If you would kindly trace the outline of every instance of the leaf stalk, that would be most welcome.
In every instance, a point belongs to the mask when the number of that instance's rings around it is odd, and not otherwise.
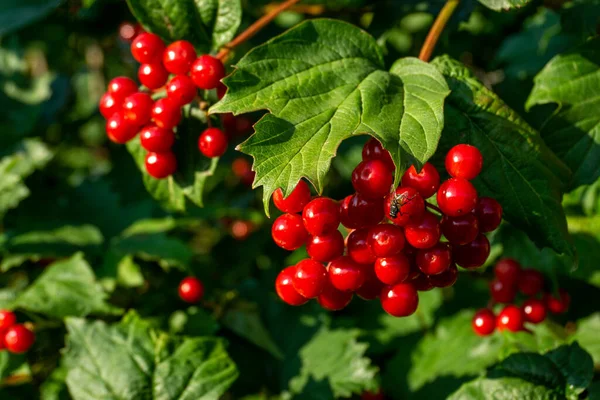
[[[445,4],[438,15],[431,28],[422,47],[419,55],[419,59],[426,62],[429,61],[441,34],[443,31],[447,23],[453,14],[461,0],[448,0]]]

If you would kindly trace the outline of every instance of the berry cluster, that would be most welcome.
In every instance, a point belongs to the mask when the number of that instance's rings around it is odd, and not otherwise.
[[[16,315],[13,312],[5,310],[0,310],[0,350],[7,349],[9,352],[18,354],[27,352],[35,341],[35,334],[23,324],[18,324]]]
[[[315,297],[324,309],[339,310],[349,304],[354,292],[365,300],[380,299],[383,309],[389,314],[399,317],[411,315],[418,306],[418,292],[454,285],[458,274],[457,265],[470,269],[482,266],[488,257],[490,249],[489,242],[484,233],[495,230],[501,222],[502,208],[494,199],[484,197],[478,198],[476,190],[469,181],[478,175],[482,167],[482,155],[475,147],[461,144],[451,149],[446,158],[446,168],[451,178],[440,184],[440,176],[435,167],[427,162],[420,172],[412,165],[401,178],[401,185],[390,193],[395,168],[390,155],[376,139],[370,139],[363,148],[363,160],[352,173],[352,183],[356,192],[339,203],[325,196],[312,199],[308,185],[302,180],[285,199],[280,188],[273,195],[274,205],[285,214],[277,218],[272,227],[272,237],[277,245],[287,250],[294,250],[304,245],[310,258],[282,270],[276,280],[276,291],[282,300],[291,305],[300,305]],[[345,240],[338,228],[340,223],[351,231]],[[438,208],[424,201],[437,193]],[[441,217],[431,212],[427,208],[436,211]],[[443,235],[447,241],[440,241]]]
[[[174,130],[181,120],[182,107],[196,99],[198,89],[207,90],[217,88],[220,96],[224,93],[224,86],[219,82],[225,75],[225,68],[220,60],[209,55],[197,55],[192,43],[182,40],[174,42],[167,46],[158,35],[144,32],[136,36],[131,43],[131,54],[141,64],[138,71],[138,79],[149,91],[139,91],[137,85],[132,79],[125,77],[117,77],[110,81],[107,92],[102,96],[99,106],[101,114],[106,118],[106,131],[109,139],[116,143],[123,144],[134,138],[139,132],[142,147],[148,151],[145,162],[147,172],[155,178],[160,179],[169,176],[177,170],[177,160],[171,149],[175,141]],[[201,153],[210,158],[221,156],[227,150],[228,138],[221,129],[210,127],[199,136],[198,146]],[[166,86],[166,97],[153,100],[151,92]]]
[[[500,260],[495,266],[494,271],[495,278],[490,283],[490,293],[494,302],[507,304],[496,316],[491,309],[482,309],[476,312],[472,321],[473,330],[480,336],[491,335],[495,329],[502,330],[507,329],[514,332],[526,330],[523,323],[527,322],[537,324],[545,320],[548,311],[557,314],[566,312],[570,303],[570,297],[567,292],[561,289],[557,298],[550,293],[545,291],[545,282],[544,277],[539,271],[532,269],[523,269],[517,261],[508,258]],[[520,307],[513,303],[519,291],[525,298]]]

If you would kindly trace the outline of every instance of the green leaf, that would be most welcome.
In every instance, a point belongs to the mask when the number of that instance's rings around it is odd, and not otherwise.
[[[304,22],[246,54],[238,63],[233,74],[224,80],[229,89],[224,98],[210,109],[211,113],[232,112],[236,114],[265,109],[271,111],[255,125],[256,133],[238,148],[253,157],[256,176],[253,186],[264,186],[263,196],[266,212],[271,194],[280,186],[287,195],[303,176],[311,181],[319,192],[323,190],[325,176],[342,140],[356,134],[370,134],[378,138],[392,154],[398,168],[414,162],[423,163],[435,152],[444,122],[443,105],[448,89],[441,75],[431,65],[412,58],[401,59],[394,64],[389,72],[384,70],[382,52],[373,38],[355,26],[340,21],[319,19]]]
[[[489,8],[496,11],[507,11],[515,8],[519,8],[524,6],[531,2],[531,0],[478,0],[480,3]]]
[[[576,342],[568,346],[562,346],[545,354],[545,357],[552,361],[562,374],[566,382],[564,390],[568,397],[577,399],[580,394],[591,384],[594,373],[594,365],[591,356],[585,351]]]
[[[0,4],[0,36],[4,36],[11,31],[18,29],[37,20],[42,18],[61,4],[63,0],[3,0]]]
[[[43,383],[40,387],[40,400],[68,400],[70,399],[66,385],[65,378],[66,380],[67,370],[62,366],[58,366]]]
[[[134,314],[128,314],[120,324],[110,325],[100,321],[90,322],[81,319],[67,318],[67,351],[64,359],[68,371],[66,380],[69,391],[74,400],[133,400],[149,398],[167,400],[217,400],[233,382],[237,376],[237,369],[227,354],[223,340],[212,338],[177,338],[156,331]]]
[[[505,218],[514,225],[525,232],[541,247],[550,247],[558,253],[574,254],[561,204],[561,192],[570,175],[570,171],[546,146],[537,133],[500,99],[480,82],[474,76],[465,66],[446,56],[436,58],[433,62],[445,76],[452,91],[445,108],[446,122],[438,153],[443,154],[457,143],[468,143],[474,145],[482,152],[485,162],[483,172],[473,181],[481,195],[494,197],[502,204]]]
[[[122,255],[134,255],[146,260],[158,262],[160,266],[167,269],[173,267],[183,268],[188,265],[193,255],[192,251],[186,243],[176,238],[169,237],[162,233],[156,233],[158,234],[138,235],[121,238],[116,238],[111,245],[111,250]]]
[[[218,331],[220,326],[213,317],[201,308],[193,306],[183,310],[178,310],[172,314],[169,320],[169,328],[170,332],[187,336],[208,336],[213,335]]]
[[[561,395],[557,390],[551,390],[544,386],[528,382],[518,378],[507,377],[499,379],[480,378],[462,385],[459,390],[452,394],[448,399],[451,400],[512,400],[516,399],[539,400],[563,400],[565,395]]]
[[[577,330],[572,339],[578,342],[592,357],[595,364],[600,366],[600,342],[598,339],[598,332],[600,332],[600,311],[599,313],[595,313],[584,319],[577,321]]]
[[[575,0],[564,3],[560,10],[561,16],[561,24],[564,31],[570,34],[574,34],[585,39],[585,38],[592,37],[597,34],[596,31],[598,23],[600,20],[600,0]]]
[[[597,143],[600,139],[600,117],[597,112],[600,106],[600,38],[596,38],[573,51],[554,57],[534,79],[534,87],[526,103],[527,110],[533,106],[551,103],[558,104],[557,110],[542,127],[541,133],[548,146],[570,167],[573,172],[570,188],[592,183],[600,177],[600,147]]]

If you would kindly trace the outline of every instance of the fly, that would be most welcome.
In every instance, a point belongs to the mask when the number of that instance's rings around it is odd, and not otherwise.
[[[409,198],[405,192],[401,194],[395,194],[390,203],[390,207],[389,216],[394,220],[398,215],[402,216],[402,212],[401,208],[413,200],[414,196]]]

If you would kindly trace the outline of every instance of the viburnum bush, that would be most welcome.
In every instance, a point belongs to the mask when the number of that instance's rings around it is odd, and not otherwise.
[[[547,1],[519,0],[437,1],[347,0],[126,0],[46,1],[24,0],[0,5],[0,217],[0,400],[125,400],[454,399],[594,399],[600,397],[600,149],[600,4],[593,0]]]

